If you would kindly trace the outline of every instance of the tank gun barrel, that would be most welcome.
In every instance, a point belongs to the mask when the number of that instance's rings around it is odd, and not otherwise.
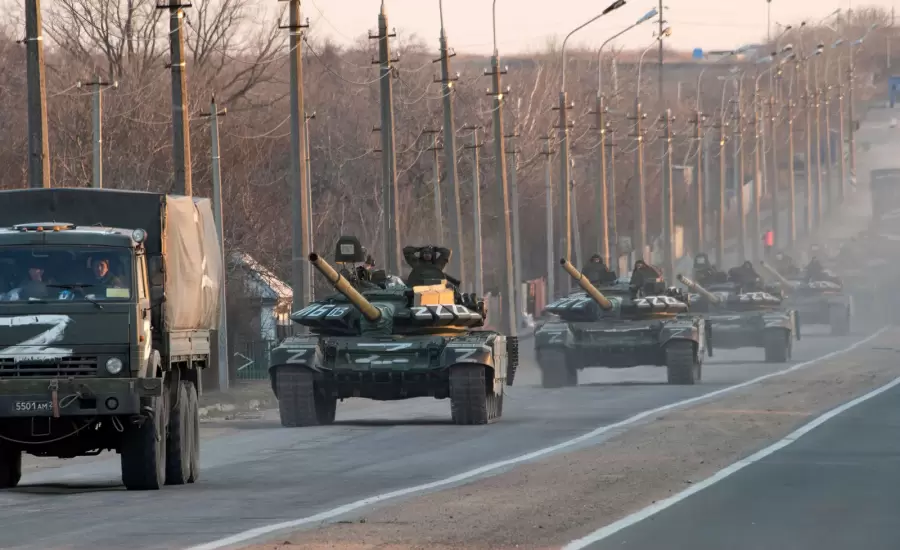
[[[679,273],[676,277],[678,281],[683,284],[691,290],[699,294],[713,304],[721,304],[722,300],[717,296],[711,293],[698,283],[687,277]]]
[[[760,264],[763,268],[777,279],[781,284],[787,288],[791,288],[795,286],[794,283],[783,276],[770,265],[761,260]]]
[[[347,279],[341,275],[329,264],[316,253],[311,253],[308,258],[310,262],[332,285],[335,289],[346,297],[360,312],[368,321],[373,323],[381,320],[381,312],[375,307],[353,287]]]
[[[574,278],[581,288],[605,311],[613,309],[612,303],[598,290],[591,284],[589,280],[566,259],[561,259],[560,263],[570,276]]]

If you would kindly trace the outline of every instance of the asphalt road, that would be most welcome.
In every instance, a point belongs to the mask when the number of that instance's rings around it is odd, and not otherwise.
[[[897,511],[900,507],[900,440],[897,436],[900,425],[900,387],[895,387],[842,413],[804,435],[788,446],[656,514],[588,547],[592,550],[653,550],[664,547],[669,550],[766,550],[780,548],[795,550],[844,550],[854,548],[870,550],[894,550],[900,547],[900,531],[897,527]]]
[[[599,369],[584,371],[579,387],[551,390],[537,388],[538,372],[524,364],[517,386],[510,388],[502,420],[490,426],[459,427],[449,424],[449,403],[426,398],[386,404],[353,399],[339,406],[337,424],[325,428],[281,429],[275,413],[237,424],[240,430],[204,442],[200,483],[151,493],[126,492],[119,484],[118,456],[109,454],[107,459],[26,473],[18,489],[0,493],[0,548],[43,550],[53,548],[102,550],[129,547],[136,550],[183,548],[263,525],[308,516],[365,497],[436,480],[495,461],[511,458],[557,443],[644,411],[744,381],[786,367],[762,362],[762,350],[721,351],[705,363],[703,384],[691,387],[666,386],[664,368],[642,367],[618,371]],[[806,361],[847,346],[861,336],[833,338],[810,328],[795,348],[794,362]]]

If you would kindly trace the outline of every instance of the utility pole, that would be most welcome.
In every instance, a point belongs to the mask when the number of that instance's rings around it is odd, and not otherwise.
[[[509,141],[506,153],[510,158],[509,166],[509,188],[513,244],[513,257],[514,279],[516,303],[516,315],[515,315],[517,330],[521,325],[520,315],[525,313],[525,297],[522,288],[523,281],[520,224],[519,196],[517,183],[518,151],[513,140],[520,135],[514,132],[505,136]]]
[[[816,135],[815,146],[816,183],[815,198],[814,227],[819,228],[823,218],[823,191],[821,151],[822,147],[821,118],[821,92],[817,87],[814,94],[815,106],[815,131]]]
[[[845,141],[844,104],[843,85],[840,81],[840,76],[839,74],[838,95],[838,113],[837,122],[839,126],[839,166],[840,178],[837,185],[837,193],[839,205],[843,203],[845,198],[846,172],[846,165],[843,150]]]
[[[793,249],[797,237],[796,228],[796,186],[794,165],[795,153],[795,148],[793,122],[794,105],[793,94],[786,101],[787,113],[788,153],[789,159],[788,202],[788,240],[787,245],[788,249]]]
[[[772,220],[771,225],[776,244],[779,240],[783,241],[780,236],[780,211],[781,207],[780,186],[780,175],[778,163],[778,131],[775,109],[775,91],[769,89],[768,108],[769,106],[767,119],[769,130],[768,134],[771,147],[772,171],[773,178],[771,187],[772,203]],[[780,83],[780,74],[775,79],[776,84]]]
[[[211,141],[213,190],[212,194],[214,219],[219,239],[220,254],[224,273],[228,272],[225,253],[221,182],[220,154],[218,128],[218,117],[226,115],[227,109],[218,110],[214,95],[211,100],[209,112],[201,115],[210,119],[210,131]],[[220,287],[220,312],[217,332],[218,338],[218,389],[223,392],[229,388],[228,339],[226,296],[226,278],[223,274],[223,280],[219,281]]]
[[[557,126],[559,133],[559,149],[560,157],[559,168],[560,178],[559,183],[561,191],[560,200],[560,214],[562,246],[560,257],[572,261],[573,259],[571,208],[571,202],[569,170],[569,155],[568,132],[570,125],[567,115],[568,109],[575,106],[568,104],[566,91],[561,91],[559,95],[559,104],[554,110],[559,110],[559,121]],[[561,293],[569,294],[571,288],[571,278],[564,276],[561,280]]]
[[[309,211],[309,184],[304,160],[307,156],[303,80],[302,51],[303,29],[309,26],[302,23],[300,0],[289,0],[289,24],[279,27],[288,30],[290,51],[290,81],[291,177],[290,182],[292,214],[292,281],[293,301],[292,306],[296,312],[310,303],[311,276],[308,259],[311,249]]]
[[[834,166],[831,143],[831,116],[829,92],[831,87],[826,82],[824,92],[824,113],[825,135],[826,169],[826,179],[825,183],[826,189],[826,200],[825,213],[834,214],[834,205],[836,204],[833,171]]]
[[[762,236],[760,224],[760,197],[762,185],[762,176],[761,155],[763,146],[761,136],[760,103],[759,98],[760,93],[757,79],[757,84],[754,90],[753,103],[754,160],[754,173],[751,202],[751,231],[752,235],[751,246],[752,262],[757,263],[760,259],[760,240]]]
[[[443,243],[445,238],[443,223],[442,202],[442,198],[440,186],[440,152],[443,148],[438,145],[438,135],[443,129],[424,129],[423,133],[432,135],[432,144],[429,150],[433,152],[433,191],[434,195],[435,231],[436,243]]]
[[[432,62],[440,62],[441,70],[441,78],[434,81],[442,84],[443,124],[443,140],[444,162],[447,173],[446,177],[450,192],[449,209],[449,226],[450,240],[454,249],[450,259],[449,270],[463,280],[465,276],[464,244],[460,196],[460,187],[457,166],[457,155],[455,129],[453,109],[453,86],[458,77],[450,75],[450,59],[457,54],[448,50],[448,41],[442,19],[441,23],[440,46],[440,57]]]
[[[558,259],[554,253],[556,247],[554,233],[554,221],[553,217],[554,205],[554,195],[552,181],[552,156],[554,152],[551,147],[552,135],[540,138],[546,143],[541,153],[545,158],[545,184],[546,206],[547,260],[547,290],[550,299],[556,298],[555,275],[555,271]]]
[[[97,74],[94,81],[82,83],[80,80],[76,85],[79,89],[86,85],[92,87],[92,119],[93,141],[93,173],[92,188],[103,188],[102,132],[102,92],[103,88],[111,86],[117,89],[118,85],[117,81],[112,83],[102,80]]]
[[[606,147],[608,149],[607,158],[608,173],[607,174],[607,201],[608,219],[610,227],[610,260],[612,263],[608,265],[613,269],[612,265],[616,265],[616,270],[618,270],[619,249],[619,240],[617,222],[617,201],[615,141],[615,128],[609,121],[605,121]]]
[[[703,153],[703,124],[705,117],[701,111],[696,110],[694,119],[691,121],[695,126],[695,132],[694,139],[697,149],[695,157],[695,163],[693,181],[694,192],[695,236],[694,235],[695,254],[704,251],[705,239],[704,184],[702,173],[704,156]]]
[[[659,4],[658,11],[659,15],[658,24],[658,48],[659,53],[658,66],[658,93],[657,100],[661,105],[663,101],[664,75],[664,51],[663,36],[664,26],[666,22],[664,19],[664,9],[663,0],[659,0]]]
[[[737,200],[738,218],[738,233],[737,244],[739,262],[746,260],[746,226],[744,196],[744,182],[745,178],[744,167],[744,137],[743,111],[741,101],[743,84],[742,80],[737,83],[737,98],[735,114],[735,126],[734,130],[735,138],[733,145],[733,172],[734,186]]]
[[[157,5],[157,9],[165,9],[169,11],[170,60],[173,120],[173,156],[174,178],[174,193],[187,196],[192,196],[192,183],[190,137],[185,55],[183,22],[184,18],[184,9],[192,6],[190,2],[180,3],[176,0],[170,0],[169,3]]]
[[[28,143],[28,179],[30,188],[50,188],[50,177],[48,131],[42,25],[40,0],[25,0],[26,31],[27,73],[28,129],[29,138]]]
[[[670,108],[666,110],[660,120],[664,125],[663,187],[662,192],[663,220],[663,234],[664,268],[666,281],[673,281],[675,274],[673,251],[673,200],[672,177],[672,136],[671,123],[673,119]]]
[[[472,125],[465,125],[462,130],[472,131],[472,144],[463,147],[466,149],[471,149],[473,153],[473,165],[472,188],[474,211],[473,210],[475,254],[474,277],[475,294],[480,297],[484,295],[483,280],[483,263],[482,240],[481,217],[480,178],[479,150],[481,146],[479,138],[479,130],[482,126]]]
[[[306,214],[307,212],[307,233],[309,237],[309,248],[311,252],[315,252],[314,226],[312,218],[312,181],[311,158],[310,131],[309,132],[310,120],[316,119],[316,112],[305,115],[304,132],[305,153],[304,151],[307,188]],[[308,277],[310,302],[315,301],[315,279],[312,277]]]
[[[849,48],[848,87],[847,124],[849,135],[849,182],[851,187],[851,191],[855,189],[857,180],[856,177],[856,156],[854,114],[854,69],[853,44]]]
[[[633,137],[637,140],[637,145],[634,164],[635,194],[634,198],[637,215],[635,226],[635,234],[633,240],[633,247],[635,251],[635,260],[643,258],[646,248],[646,235],[647,231],[643,161],[643,137],[642,120],[643,116],[639,99],[635,97],[635,110],[633,118],[635,124]]]
[[[597,95],[596,109],[592,114],[596,114],[596,128],[599,133],[600,162],[597,179],[595,181],[595,206],[597,210],[595,221],[597,225],[595,250],[599,252],[605,264],[610,267],[610,259],[608,205],[609,197],[608,192],[606,126],[605,117],[607,109],[604,98],[601,94]]]
[[[512,230],[510,216],[510,200],[506,168],[506,151],[504,135],[503,110],[505,96],[501,88],[501,76],[507,72],[499,66],[499,57],[496,50],[491,59],[491,67],[483,72],[491,77],[492,87],[488,94],[492,99],[492,121],[494,142],[496,207],[500,207],[502,249],[501,274],[502,285],[500,290],[501,308],[501,326],[506,335],[517,336],[519,313],[515,296],[522,291],[517,286],[516,273],[513,266]]]
[[[726,157],[727,153],[727,143],[728,139],[727,130],[728,126],[726,122],[724,113],[722,113],[720,121],[717,125],[719,132],[719,178],[717,192],[716,235],[716,260],[720,269],[725,269],[725,226],[724,221],[725,215],[726,173],[727,161]]]
[[[805,80],[806,88],[803,95],[804,103],[806,130],[806,151],[805,166],[806,190],[805,236],[808,237],[813,233],[813,219],[814,215],[813,196],[812,173],[812,106],[811,95],[808,86],[808,67]]]
[[[392,87],[393,71],[392,63],[398,60],[391,57],[390,39],[397,35],[388,31],[388,23],[385,6],[382,2],[378,20],[378,35],[368,37],[378,41],[379,49],[379,59],[372,62],[379,65],[381,120],[380,128],[382,157],[382,172],[383,184],[382,197],[384,212],[383,228],[385,264],[388,273],[400,273],[401,264],[400,251],[398,186],[396,176],[396,159]]]

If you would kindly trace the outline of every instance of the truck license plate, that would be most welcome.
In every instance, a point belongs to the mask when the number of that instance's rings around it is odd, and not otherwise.
[[[52,402],[48,400],[46,401],[25,400],[23,401],[15,401],[13,404],[13,412],[18,413],[44,413],[52,411]]]

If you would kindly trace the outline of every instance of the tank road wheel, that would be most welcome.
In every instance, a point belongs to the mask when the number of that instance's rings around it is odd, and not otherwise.
[[[498,419],[502,411],[502,393],[498,395],[489,390],[486,380],[486,367],[479,365],[456,365],[450,367],[450,391],[451,415],[453,423],[459,425],[471,425],[492,423]]]
[[[4,448],[0,442],[0,489],[7,489],[16,487],[21,479],[22,467],[22,453],[19,449]]]
[[[829,310],[830,317],[829,321],[830,321],[831,334],[835,336],[844,336],[850,334],[850,312],[849,308],[843,307],[834,307]]]
[[[542,388],[559,388],[564,387],[577,386],[578,382],[578,374],[576,369],[570,368],[567,362],[565,352],[560,350],[542,350],[540,353],[539,364],[541,372],[542,384]]]
[[[192,444],[190,437],[193,427],[193,423],[190,417],[190,406],[186,383],[180,382],[177,389],[176,403],[174,403],[170,411],[166,447],[166,475],[165,484],[170,485],[183,485],[189,481],[191,470],[191,458]]]
[[[694,351],[694,347],[692,341],[670,341],[665,347],[665,357],[666,361],[668,383],[676,385],[692,385],[701,380],[702,368],[701,364]]]
[[[282,366],[276,370],[276,384],[281,422],[283,427],[300,427],[332,424],[335,418],[337,398],[333,397],[327,397],[316,391],[313,372],[303,367],[292,367]]]
[[[164,391],[162,396],[151,398],[149,415],[144,415],[141,423],[126,426],[121,447],[121,466],[123,483],[128,490],[159,490],[166,482],[166,452],[168,413],[168,392]]]
[[[199,402],[196,388],[192,382],[184,382],[186,389],[188,398],[189,410],[189,417],[191,425],[190,444],[190,474],[188,479],[188,483],[194,483],[199,480],[200,472],[200,433],[199,410]]]
[[[766,363],[782,363],[786,362],[790,359],[792,343],[790,333],[782,330],[769,330],[764,333],[763,339],[764,343],[765,359]]]

